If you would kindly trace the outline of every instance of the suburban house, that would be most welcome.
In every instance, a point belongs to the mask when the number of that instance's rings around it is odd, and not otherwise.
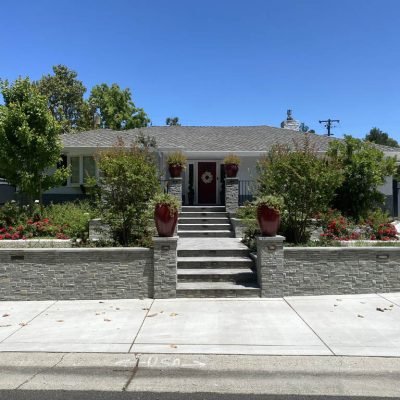
[[[239,156],[241,160],[238,176],[239,184],[239,204],[251,199],[257,174],[256,162],[276,144],[293,146],[294,142],[304,138],[304,133],[299,131],[299,122],[293,119],[289,109],[287,117],[281,124],[281,128],[266,126],[153,126],[123,131],[115,131],[108,129],[99,129],[73,134],[62,134],[63,152],[63,164],[71,166],[71,175],[64,186],[52,189],[45,193],[43,198],[46,203],[72,200],[85,197],[85,179],[92,176],[97,177],[99,173],[93,156],[98,150],[110,148],[121,138],[129,146],[140,134],[154,138],[157,145],[157,157],[162,177],[162,185],[169,186],[169,176],[166,160],[169,153],[180,150],[188,157],[188,165],[182,176],[182,200],[184,205],[223,205],[225,200],[225,175],[223,160],[226,155],[233,153]],[[386,195],[386,205],[389,212],[398,217],[399,201],[397,182],[389,176],[380,190]],[[326,152],[330,143],[334,138],[312,133],[307,133],[311,142],[322,155]],[[0,180],[0,204],[13,198],[15,190]],[[387,156],[397,156],[400,161],[400,149],[383,146],[379,146]]]
[[[239,200],[242,204],[246,199],[250,199],[257,174],[256,163],[263,156],[276,144],[290,145],[304,137],[304,133],[293,130],[293,121],[289,119],[289,127],[279,128],[267,126],[232,126],[228,127],[218,126],[169,126],[149,127],[124,131],[115,131],[107,129],[100,129],[74,134],[62,135],[64,163],[71,165],[72,174],[65,186],[53,189],[46,193],[44,201],[57,201],[70,200],[84,196],[84,181],[87,176],[99,176],[93,156],[96,151],[112,147],[120,137],[128,145],[132,143],[139,133],[155,138],[157,144],[158,160],[164,184],[168,185],[169,176],[166,160],[169,153],[180,149],[188,158],[188,165],[182,176],[182,196],[184,205],[224,205],[224,190],[225,176],[223,162],[224,157],[231,153],[238,155],[241,160],[238,176],[239,182]],[[389,177],[381,190],[386,195],[388,210],[394,215],[398,214],[397,182]],[[329,144],[335,138],[309,133],[310,140],[321,154],[325,153]],[[379,146],[387,155],[400,157],[400,149]]]

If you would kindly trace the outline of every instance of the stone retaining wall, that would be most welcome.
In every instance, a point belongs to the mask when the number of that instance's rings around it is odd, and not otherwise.
[[[306,295],[355,294],[383,292],[393,292],[400,291],[400,247],[359,247],[355,248],[325,247],[314,248],[304,247],[283,248],[283,237],[267,238],[263,237],[258,239],[257,266],[258,280],[261,287],[262,297],[276,297]]]
[[[400,291],[400,248],[376,247],[366,247],[350,248],[284,248],[285,285],[282,289],[292,295],[352,294]]]
[[[74,248],[66,249],[0,249],[0,301],[15,300],[52,300],[132,298],[142,298],[153,297],[153,251],[145,248]]]

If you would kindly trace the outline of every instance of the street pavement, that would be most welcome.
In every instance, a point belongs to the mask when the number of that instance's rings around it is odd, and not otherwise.
[[[86,393],[86,396],[64,398],[97,399],[124,399],[131,398],[156,399],[173,398],[164,394],[186,393],[189,399],[208,399],[207,393],[231,394],[233,397],[221,397],[226,399],[247,398],[248,394],[271,394],[284,398],[288,396],[317,396],[309,398],[315,399],[319,396],[370,396],[379,398],[388,397],[400,398],[400,358],[320,356],[245,356],[229,355],[135,354],[53,353],[3,353],[0,358],[0,399],[57,399],[60,392],[71,393],[75,392]],[[140,393],[158,393],[163,395],[139,397]],[[195,393],[203,393],[204,396],[195,397]],[[111,395],[117,392],[121,397]],[[176,396],[177,399],[186,397]]]
[[[0,302],[0,352],[25,352],[148,353],[197,354],[337,356],[359,356],[400,357],[400,293],[358,295],[290,297],[277,299],[200,299],[72,301],[14,302]]]

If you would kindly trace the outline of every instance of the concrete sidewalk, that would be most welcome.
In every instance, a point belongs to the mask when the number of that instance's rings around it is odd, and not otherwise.
[[[257,355],[370,356],[400,357],[400,293],[339,296],[295,297],[280,299],[198,299],[86,301],[0,302],[0,352],[55,352],[66,353],[81,352],[211,354]]]

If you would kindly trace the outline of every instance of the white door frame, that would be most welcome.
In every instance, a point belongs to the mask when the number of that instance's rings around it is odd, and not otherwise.
[[[221,204],[220,194],[221,186],[221,180],[220,173],[222,161],[220,160],[190,160],[193,164],[193,185],[195,189],[194,192],[195,192],[194,203],[195,205],[199,205],[199,197],[198,172],[199,162],[215,162],[216,178],[216,184],[215,182],[216,197],[215,195],[216,204]],[[185,185],[186,189],[187,192],[187,185]]]

